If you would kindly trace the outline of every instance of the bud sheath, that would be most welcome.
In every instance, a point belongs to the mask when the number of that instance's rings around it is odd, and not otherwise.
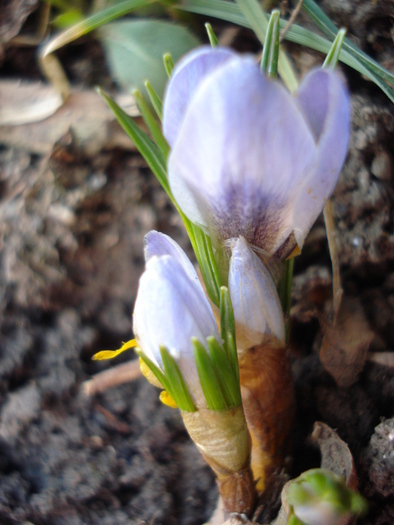
[[[193,412],[181,411],[182,417],[190,436],[205,459],[216,474],[219,489],[226,513],[235,512],[250,515],[252,510],[255,497],[255,490],[253,476],[249,466],[250,454],[250,438],[241,406],[220,411],[203,409]]]
[[[280,466],[287,448],[289,432],[293,421],[295,408],[294,391],[287,351],[283,343],[272,337],[267,337],[263,343],[246,350],[239,355],[240,379],[244,411],[252,441],[252,449],[251,464],[254,476],[257,483],[256,487],[260,491],[264,490],[267,478],[275,467]]]

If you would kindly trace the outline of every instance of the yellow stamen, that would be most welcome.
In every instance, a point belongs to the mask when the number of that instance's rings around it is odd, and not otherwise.
[[[285,259],[288,260],[297,256],[301,254],[301,251],[297,244],[296,246],[289,256]]]
[[[154,386],[158,388],[162,389],[164,388],[163,386],[148,366],[145,362],[140,356],[139,358],[140,370],[144,377]]]
[[[102,360],[111,359],[117,356],[125,351],[135,347],[137,346],[137,343],[135,339],[132,339],[123,344],[118,350],[104,350],[97,353],[93,355],[92,359],[95,360]]]
[[[166,390],[163,390],[160,394],[159,398],[160,400],[163,404],[172,408],[178,408],[178,406],[170,395]]]

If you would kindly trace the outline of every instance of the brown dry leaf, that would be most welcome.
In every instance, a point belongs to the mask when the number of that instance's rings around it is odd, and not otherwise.
[[[48,118],[39,122],[32,122],[14,126],[10,125],[0,126],[0,143],[13,147],[22,148],[36,154],[47,155],[51,153],[53,146],[65,136],[87,155],[92,156],[98,153],[101,149],[119,147],[126,149],[134,149],[133,144],[115,120],[114,116],[100,96],[94,90],[88,91],[73,91],[65,103],[53,114]],[[130,95],[127,102],[127,108],[125,108],[124,100],[117,101],[132,117],[139,114]]]
[[[344,478],[348,487],[356,491],[358,484],[357,475],[355,469],[353,458],[349,448],[345,442],[339,437],[337,433],[326,424],[321,422],[316,422],[311,436],[314,443],[320,448],[321,456],[321,468],[328,470]]]
[[[43,84],[42,82],[22,82],[18,80],[4,80],[0,82],[0,126],[13,125],[20,125],[43,120],[52,115],[63,103],[62,97],[52,86]]]
[[[339,387],[349,387],[356,381],[359,374],[363,369],[369,347],[373,338],[373,334],[370,329],[362,307],[358,299],[353,298],[343,297],[339,310],[337,314],[335,323],[329,325],[322,321],[323,337],[320,353],[320,359],[324,367],[333,376]]]

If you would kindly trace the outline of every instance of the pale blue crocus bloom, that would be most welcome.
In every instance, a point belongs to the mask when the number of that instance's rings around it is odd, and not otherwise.
[[[237,350],[241,351],[261,343],[268,336],[284,343],[285,339],[285,331],[283,313],[276,287],[270,273],[243,237],[231,241],[232,254],[230,260],[228,284],[236,325]]]
[[[262,74],[252,58],[239,56],[229,50],[201,48],[184,58],[174,70],[165,94],[163,113],[163,132],[171,147],[168,165],[169,181],[175,198],[186,215],[210,234],[216,245],[240,236],[267,255],[284,259],[297,247],[302,248],[306,236],[334,189],[346,155],[349,133],[349,96],[341,78],[332,69],[315,69],[305,77],[295,96],[289,94],[279,82],[270,80]]]
[[[151,240],[156,243],[157,255],[153,255],[148,239],[145,251],[149,253],[145,271],[140,279],[138,291],[133,314],[133,330],[139,347],[145,355],[163,370],[163,366],[159,348],[164,345],[176,360],[183,377],[197,408],[207,407],[206,401],[201,387],[195,362],[191,338],[195,337],[206,346],[206,338],[213,335],[219,343],[221,340],[213,313],[209,303],[199,282],[193,276],[183,258],[174,242],[169,243],[168,238],[160,241],[159,236],[151,235]],[[173,253],[165,254],[168,247],[170,252],[174,249]],[[190,267],[194,270],[189,260]]]

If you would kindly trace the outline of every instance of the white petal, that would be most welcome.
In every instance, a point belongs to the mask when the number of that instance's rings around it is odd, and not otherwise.
[[[145,261],[147,262],[154,256],[172,255],[183,267],[186,272],[192,280],[199,282],[199,279],[195,269],[189,258],[179,245],[169,236],[159,232],[152,230],[145,235],[144,242],[144,249]]]
[[[273,335],[282,342],[285,338],[285,333],[283,315],[279,297],[273,280],[269,272],[259,258],[251,249],[247,242],[241,237],[234,242],[230,263],[229,278],[229,289],[232,302],[237,329],[237,348],[242,349],[260,343],[265,335]],[[238,334],[242,337],[242,341],[238,339]]]
[[[166,89],[163,108],[163,133],[171,147],[173,146],[181,125],[185,112],[190,101],[200,82],[214,69],[222,64],[227,60],[235,56],[235,53],[228,49],[220,48],[202,47],[188,54],[175,68]]]
[[[300,188],[294,205],[293,220],[294,232],[300,249],[311,227],[322,210],[327,200],[331,195],[335,187],[346,156],[349,138],[350,118],[350,109],[349,96],[345,86],[336,72],[330,69],[320,69],[312,72],[306,77],[300,88],[297,101],[305,115],[317,141],[316,157],[313,167]]]

